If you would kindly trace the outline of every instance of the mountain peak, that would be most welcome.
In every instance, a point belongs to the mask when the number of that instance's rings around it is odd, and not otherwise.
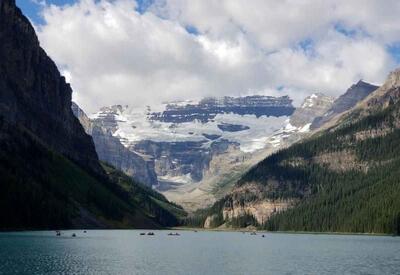
[[[353,84],[347,91],[348,92],[355,89],[361,89],[359,88],[363,89],[367,88],[369,91],[371,87],[373,90],[374,86],[376,90],[379,87],[377,86],[376,86],[367,82],[362,79],[360,79],[357,83]]]
[[[293,114],[290,119],[290,124],[296,127],[302,127],[311,122],[317,117],[323,115],[332,105],[334,101],[334,98],[318,92],[311,95],[305,98],[300,108],[297,108]]]

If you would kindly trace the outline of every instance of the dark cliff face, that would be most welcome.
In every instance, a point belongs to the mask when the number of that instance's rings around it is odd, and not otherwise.
[[[7,123],[28,131],[51,149],[62,154],[79,165],[104,176],[103,171],[99,164],[92,140],[84,131],[82,127],[71,111],[71,97],[72,91],[69,85],[65,82],[65,78],[61,76],[56,66],[41,47],[33,28],[28,20],[15,5],[15,0],[0,0],[0,7],[0,101],[0,115]]]

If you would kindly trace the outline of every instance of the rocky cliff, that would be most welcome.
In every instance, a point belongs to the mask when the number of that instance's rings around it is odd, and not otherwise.
[[[65,78],[61,76],[56,66],[40,46],[34,30],[27,18],[24,17],[19,9],[15,7],[15,0],[1,0],[0,5],[0,88],[0,114],[2,119],[12,125],[22,127],[36,136],[52,149],[64,155],[80,165],[100,174],[105,175],[100,167],[93,143],[90,137],[84,132],[82,127],[71,111],[71,97],[72,91],[69,84],[65,83]]]
[[[92,136],[98,156],[101,160],[112,165],[130,176],[137,181],[150,186],[158,184],[157,176],[155,172],[154,161],[152,157],[138,154],[136,152],[125,147],[118,138],[113,136],[113,135],[117,129],[117,122],[115,117],[118,111],[121,110],[122,106],[117,106],[102,109],[102,115],[95,119],[91,120],[79,106],[75,103],[72,104],[72,109],[75,115],[79,120],[88,134]]]

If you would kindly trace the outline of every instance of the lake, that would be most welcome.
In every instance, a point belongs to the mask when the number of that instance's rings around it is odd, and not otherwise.
[[[154,236],[140,236],[141,230],[90,230],[86,233],[80,231],[62,231],[62,236],[58,236],[52,231],[0,233],[0,274],[173,274],[333,274],[400,274],[400,238],[394,237],[355,235],[329,235],[265,233],[264,239],[259,232],[255,235],[233,232],[179,231],[180,236],[168,236],[169,231],[154,231]],[[77,237],[71,237],[72,233],[76,233]]]

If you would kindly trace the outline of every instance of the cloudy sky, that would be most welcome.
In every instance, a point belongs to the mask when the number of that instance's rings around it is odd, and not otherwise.
[[[290,95],[297,104],[307,95],[317,91],[336,96],[340,95],[353,83],[360,79],[379,84],[400,63],[400,0],[385,0],[383,5],[381,0],[131,0],[17,0],[17,4],[35,25],[41,45],[56,62],[60,70],[71,83],[74,90],[73,98],[89,113],[104,105],[125,104],[140,106],[173,99],[189,99],[213,95],[245,95],[249,94]]]

